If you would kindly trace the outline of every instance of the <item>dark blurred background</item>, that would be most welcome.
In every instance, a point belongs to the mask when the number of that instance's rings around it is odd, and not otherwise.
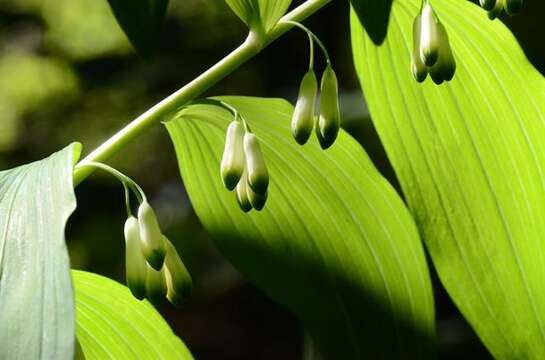
[[[116,23],[105,0],[0,0],[0,170],[41,158],[75,140],[84,143],[84,153],[88,152],[137,115],[202,72],[243,41],[246,29],[221,0],[172,0],[157,54],[151,61],[144,61],[136,55]],[[178,248],[194,279],[195,285],[194,295],[187,305],[179,309],[164,304],[158,307],[167,320],[199,360],[218,359],[301,359],[303,334],[297,320],[250,285],[217,253],[194,214],[180,179],[172,146],[163,127],[158,126],[112,160],[112,164],[138,181],[148,194],[159,215],[162,227]],[[125,217],[122,187],[110,177],[97,173],[77,188],[78,209],[70,220],[67,235],[73,267],[95,272],[124,282],[124,251],[122,228]],[[322,38],[331,53],[340,82],[344,127],[354,135],[368,151],[379,169],[393,184],[397,183],[371,123],[352,65],[350,44],[347,1],[335,1],[305,22]],[[293,102],[308,59],[306,36],[294,30],[273,44],[261,54],[209,91],[206,95],[236,94],[287,98]],[[489,355],[450,301],[434,275],[440,357],[447,359],[487,359]],[[541,11],[545,9],[545,3],[529,0],[516,18],[503,18],[515,33],[530,60],[543,73],[545,63]]]

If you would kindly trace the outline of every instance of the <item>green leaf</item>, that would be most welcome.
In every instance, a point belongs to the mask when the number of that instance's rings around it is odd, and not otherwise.
[[[72,359],[74,351],[74,305],[69,267],[69,261],[64,236],[65,223],[76,206],[72,180],[73,165],[79,156],[80,144],[75,143],[45,159],[12,169],[0,172],[0,359]]]
[[[237,108],[259,139],[270,175],[269,198],[263,211],[245,214],[239,208],[234,194],[223,187],[219,171],[226,129],[233,116],[221,107],[206,103],[191,105],[166,124],[175,146],[184,183],[198,216],[222,253],[257,287],[298,315],[323,354],[327,359],[394,358],[428,358],[433,351],[434,333],[433,301],[427,266],[416,228],[402,201],[385,179],[379,174],[359,144],[343,131],[331,149],[323,152],[314,136],[303,148],[291,137],[290,122],[294,107],[282,100],[242,97],[222,97],[221,100]]]
[[[357,15],[361,23],[364,27],[367,33],[374,43],[378,45],[382,43],[386,37],[390,14],[393,0],[350,0],[353,10]]]
[[[250,29],[262,25],[265,31],[270,30],[278,21],[287,10],[292,0],[226,0],[227,3],[237,15]]]
[[[162,317],[147,300],[140,301],[133,297],[128,288],[114,281],[96,274],[80,271],[72,271],[75,290],[77,321],[77,336],[86,360],[119,359],[194,359],[189,351],[180,339],[175,335]]]
[[[144,56],[149,57],[153,52],[158,41],[163,22],[168,4],[168,0],[108,0],[115,16],[131,42],[136,49]]]
[[[450,295],[493,355],[498,359],[545,358],[545,192],[545,83],[543,78],[528,62],[513,36],[501,22],[488,20],[485,11],[467,1],[435,0],[433,5],[448,32],[458,65],[454,81],[437,87],[429,79],[421,86],[412,79],[410,63],[412,22],[419,10],[420,0],[394,1],[387,39],[381,47],[375,46],[365,34],[356,16],[352,13],[352,35],[355,64],[377,129],[403,188],[404,193],[442,281]]]

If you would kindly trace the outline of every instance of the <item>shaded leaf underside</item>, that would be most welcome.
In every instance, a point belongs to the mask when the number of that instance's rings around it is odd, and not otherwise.
[[[72,182],[72,166],[79,156],[80,144],[74,144],[43,160],[9,170],[0,172],[0,248],[0,359],[72,359],[74,348],[74,307],[68,255],[65,243],[64,232],[66,221],[76,206]]]

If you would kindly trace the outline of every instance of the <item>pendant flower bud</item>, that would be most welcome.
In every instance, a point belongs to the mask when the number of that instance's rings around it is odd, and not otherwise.
[[[227,130],[224,150],[221,164],[220,171],[224,186],[230,191],[234,189],[241,178],[244,167],[244,153],[243,146],[244,128],[240,121],[235,120],[230,123]]]
[[[489,19],[492,20],[496,19],[501,13],[504,8],[505,2],[505,0],[496,0],[496,4],[495,5],[492,9],[487,12]]]
[[[480,6],[485,10],[489,11],[493,9],[496,4],[496,1],[498,0],[479,0]]]
[[[523,4],[523,0],[505,0],[505,4],[504,8],[507,14],[511,16],[512,16],[518,13],[521,9]]]
[[[447,32],[443,24],[437,18],[433,13],[433,35],[436,53],[435,62],[431,65],[427,65],[424,61],[422,53],[424,33],[423,27],[427,22],[423,20],[425,11],[432,12],[430,4],[426,2],[421,14],[416,17],[413,23],[413,43],[412,66],[413,76],[417,82],[423,82],[429,73],[434,83],[438,85],[446,81],[450,81],[454,76],[456,69],[456,62],[450,44]]]
[[[430,71],[430,75],[432,79],[436,84],[440,84],[444,81],[451,81],[455,73],[456,67],[456,63],[449,43],[448,36],[446,30],[442,24],[438,22],[438,31],[440,42],[439,56],[438,60],[435,65],[431,67]]]
[[[317,130],[320,134],[318,138],[321,146],[324,149],[329,148],[336,140],[340,127],[340,114],[338,94],[338,83],[336,75],[330,64],[327,64],[325,69],[322,75],[321,82],[320,109],[320,113]]]
[[[421,83],[425,80],[428,74],[428,70],[426,66],[422,61],[420,55],[421,24],[421,15],[418,15],[415,19],[413,23],[413,42],[412,65],[411,63],[413,76],[417,82]]]
[[[126,220],[124,228],[125,243],[126,247],[125,251],[126,273],[126,282],[134,297],[141,300],[146,296],[146,274],[147,268],[146,261],[142,253],[139,227],[138,220],[132,216]]]
[[[236,188],[236,195],[237,201],[242,211],[247,212],[249,212],[252,208],[252,206],[249,200],[248,195],[248,190],[247,190],[249,187],[247,181],[247,174],[245,170],[243,174],[243,175]]]
[[[167,288],[163,272],[163,270],[156,270],[147,263],[146,284],[146,298],[152,302],[157,303],[161,301],[165,297],[167,293]]]
[[[260,211],[264,208],[266,201],[267,201],[268,193],[266,192],[263,194],[259,194],[254,192],[251,187],[247,186],[247,196],[249,201],[251,205],[255,210]]]
[[[304,76],[301,82],[297,101],[292,118],[291,126],[292,134],[296,141],[301,145],[305,144],[308,140],[314,127],[314,118],[315,104],[318,86],[316,77],[313,70],[309,70]]]
[[[165,244],[164,244],[161,231],[154,211],[145,199],[141,204],[138,210],[138,220],[140,232],[141,246],[142,252],[148,263],[156,270],[161,270],[166,252]]]
[[[246,169],[247,183],[256,193],[263,194],[267,191],[269,180],[269,175],[259,143],[258,138],[253,133],[247,132],[244,136],[244,153],[246,160]]]
[[[421,17],[420,42],[420,56],[423,63],[429,67],[434,65],[438,59],[440,42],[437,23],[439,22],[435,13],[428,1],[426,1],[422,9]]]
[[[183,263],[172,243],[165,237],[163,237],[167,250],[163,269],[163,274],[165,278],[165,282],[167,287],[167,298],[173,305],[180,305],[183,301],[189,297],[192,287],[192,279],[187,269]]]

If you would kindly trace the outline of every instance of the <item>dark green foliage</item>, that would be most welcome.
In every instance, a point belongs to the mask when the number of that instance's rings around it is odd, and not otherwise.
[[[168,0],[108,0],[115,16],[131,42],[138,52],[145,57],[150,57],[156,48],[156,46],[168,4]]]

